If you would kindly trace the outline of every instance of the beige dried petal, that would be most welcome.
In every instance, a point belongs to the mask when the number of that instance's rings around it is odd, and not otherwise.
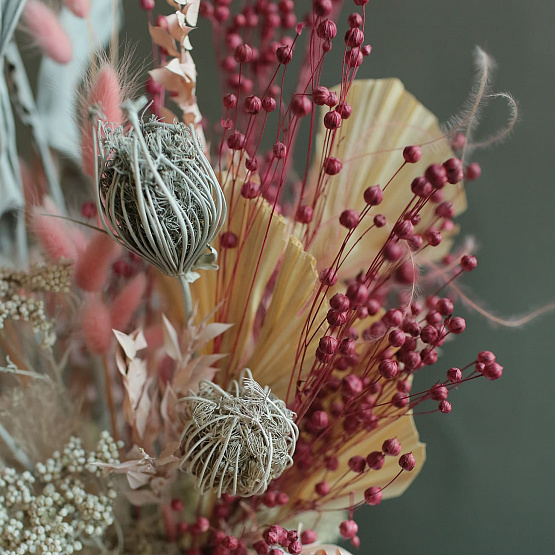
[[[155,43],[159,46],[163,47],[170,55],[175,57],[179,57],[180,53],[176,46],[174,38],[168,31],[162,27],[154,26],[149,24],[149,30],[151,37]]]
[[[167,355],[171,358],[176,361],[181,361],[183,358],[179,343],[179,339],[177,333],[175,329],[164,314],[162,316],[163,322],[164,344],[164,349]]]
[[[235,324],[231,324],[215,322],[210,324],[205,325],[195,339],[195,348],[199,350],[203,348],[208,342],[226,332],[230,328]]]

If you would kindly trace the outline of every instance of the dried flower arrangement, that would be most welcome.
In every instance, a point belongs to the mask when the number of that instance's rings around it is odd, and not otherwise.
[[[7,72],[0,80],[3,108],[0,158],[3,217],[11,223],[1,236],[9,257],[0,273],[0,347],[5,361],[0,398],[0,545],[3,553],[104,553],[226,555],[298,553],[317,555],[348,553],[332,543],[340,537],[359,547],[354,510],[402,494],[419,472],[426,458],[412,416],[419,412],[451,412],[450,391],[477,378],[497,380],[504,370],[490,351],[472,352],[459,368],[449,368],[441,380],[413,390],[413,376],[436,363],[439,349],[465,330],[466,321],[455,313],[458,291],[453,282],[478,265],[468,245],[455,248],[456,215],[465,209],[465,183],[480,177],[479,165],[468,162],[474,118],[489,91],[489,57],[479,50],[477,85],[467,110],[446,129],[396,79],[356,80],[357,71],[372,51],[365,38],[366,0],[355,0],[341,40],[337,35],[343,1],[314,0],[301,20],[293,0],[228,1],[140,0],[153,48],[154,66],[145,85],[146,97],[136,98],[117,63],[117,43],[109,28],[118,26],[120,5],[116,0],[67,0],[53,7],[38,0],[4,2],[0,51]],[[55,75],[75,60],[72,89],[81,88],[78,108],[80,147],[73,151],[47,120],[63,100],[40,88],[36,104],[12,34],[19,19],[47,58],[42,76]],[[215,121],[204,121],[196,102],[196,72],[190,37],[200,16],[211,22],[223,94],[223,114]],[[32,137],[38,159],[32,173],[18,157],[10,98]],[[100,44],[112,41],[110,56],[96,53],[85,78],[90,52],[77,51],[71,35],[88,29]],[[331,47],[345,50],[341,67],[325,66]],[[80,177],[69,179],[64,156],[72,159]],[[516,103],[503,93],[513,111],[503,136],[516,121]]]

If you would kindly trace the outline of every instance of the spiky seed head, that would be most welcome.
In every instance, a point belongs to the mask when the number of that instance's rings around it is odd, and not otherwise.
[[[198,489],[203,493],[216,488],[218,497],[224,493],[246,497],[263,494],[272,480],[280,476],[284,470],[293,464],[293,456],[298,436],[298,429],[294,422],[295,414],[266,387],[262,388],[253,378],[250,370],[244,369],[239,381],[232,381],[227,392],[211,381],[201,381],[198,393],[190,391],[188,397],[180,399],[181,415],[185,424],[180,443],[181,469],[195,477]]]
[[[130,123],[129,129],[100,122],[97,129],[98,159],[98,206],[102,221],[109,234],[121,244],[146,260],[167,275],[183,277],[187,281],[193,281],[198,276],[194,269],[216,269],[216,252],[210,245],[220,230],[226,215],[226,203],[218,181],[200,145],[194,129],[178,122],[170,124],[153,119],[144,123],[137,115],[142,103],[127,101],[122,107]]]

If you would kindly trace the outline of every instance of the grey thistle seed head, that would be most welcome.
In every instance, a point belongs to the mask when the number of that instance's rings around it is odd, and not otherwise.
[[[195,269],[216,269],[217,252],[210,245],[220,231],[226,216],[226,202],[218,181],[210,164],[205,156],[193,127],[177,122],[170,124],[153,119],[144,123],[138,114],[147,101],[143,98],[136,102],[126,101],[122,106],[130,124],[127,128],[100,121],[96,124],[97,174],[98,193],[97,202],[102,222],[107,231],[116,241],[152,264],[165,274],[179,277],[189,283],[199,277]],[[90,110],[94,116],[94,107]]]
[[[182,434],[179,452],[181,459],[181,469],[196,478],[196,486],[203,493],[216,487],[218,498],[224,493],[245,497],[264,493],[272,480],[280,476],[284,470],[293,464],[293,456],[299,431],[294,421],[296,415],[266,387],[262,388],[253,378],[249,369],[244,369],[239,381],[232,381],[227,392],[211,381],[202,380],[198,393],[190,391],[189,396],[179,400],[185,427]]]

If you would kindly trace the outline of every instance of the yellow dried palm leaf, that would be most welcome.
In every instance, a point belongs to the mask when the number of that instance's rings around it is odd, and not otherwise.
[[[387,487],[383,491],[383,499],[396,497],[402,494],[417,476],[422,468],[426,458],[425,444],[421,443],[412,415],[406,415],[363,435],[357,435],[342,447],[337,454],[339,465],[336,471],[324,471],[313,473],[307,473],[306,478],[302,484],[298,484],[299,492],[295,494],[295,498],[310,499],[316,499],[315,490],[316,483],[326,480],[333,488],[345,485],[343,493],[328,503],[324,501],[326,509],[335,508],[344,508],[350,506],[352,502],[357,503],[364,501],[364,491],[372,486],[384,487],[399,474],[401,469],[398,463],[399,457],[386,456],[383,468],[378,471],[368,470],[357,480],[351,484],[348,483],[357,475],[347,467],[349,459],[356,455],[367,455],[374,451],[380,451],[382,445],[385,440],[396,437],[401,444],[403,453],[412,452],[416,461],[416,467],[410,472],[404,471]]]
[[[317,258],[319,269],[328,266],[341,245],[346,234],[337,233],[339,216],[344,209],[362,210],[364,206],[363,193],[367,187],[380,184],[383,188],[403,163],[402,149],[409,145],[422,145],[422,158],[418,163],[406,165],[386,188],[383,202],[370,212],[369,224],[374,214],[386,215],[388,225],[380,229],[374,229],[365,236],[349,257],[348,265],[349,275],[368,265],[383,245],[394,223],[413,196],[410,187],[411,181],[416,177],[423,174],[427,166],[434,162],[441,163],[454,155],[440,128],[436,117],[412,96],[397,79],[354,81],[347,98],[353,109],[352,117],[342,121],[331,155],[341,159],[343,166],[341,172],[335,176],[326,178],[329,182],[325,190],[325,199],[318,199],[322,206],[322,224],[308,250]],[[466,201],[462,186],[448,184],[444,190],[444,199],[454,202],[457,214],[465,209]],[[321,155],[316,157],[309,178],[313,193],[317,182],[321,163]],[[315,152],[322,153],[326,131],[322,124],[317,136]],[[428,223],[433,214],[434,205],[429,204],[422,212],[421,228]],[[441,246],[430,251],[436,259],[445,254],[446,248]],[[355,232],[352,241],[356,240],[368,226],[361,224]]]
[[[298,342],[308,315],[317,279],[314,258],[303,250],[301,243],[296,238],[291,237],[281,263],[271,301],[256,343],[257,347],[248,363],[255,377],[259,382],[270,386],[275,394],[282,399],[286,398],[291,374],[294,368]]]

